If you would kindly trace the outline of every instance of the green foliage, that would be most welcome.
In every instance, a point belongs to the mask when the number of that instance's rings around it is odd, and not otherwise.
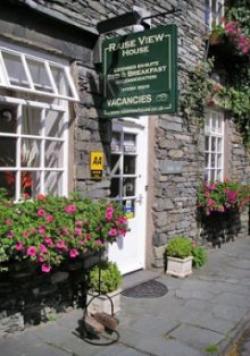
[[[230,21],[238,21],[245,34],[249,35],[250,37],[250,12],[249,3],[248,6],[242,2],[240,4],[239,0],[237,5],[236,1],[234,5],[228,10],[227,15],[227,19]]]
[[[102,294],[106,294],[114,291],[119,288],[122,282],[122,277],[120,272],[116,264],[110,262],[104,261],[101,265],[101,290],[100,290]],[[96,266],[91,269],[90,274],[90,288],[98,293],[99,289],[99,266]]]
[[[206,352],[211,354],[216,353],[220,352],[219,351],[219,349],[218,346],[215,344],[210,344],[203,350]]]
[[[188,238],[184,236],[175,236],[168,244],[166,250],[166,255],[168,256],[175,257],[183,259],[187,257],[192,255],[192,241]]]
[[[61,197],[46,196],[39,195],[37,199],[27,200],[16,204],[7,199],[5,192],[0,191],[0,264],[15,260],[22,261],[27,260],[31,262],[36,266],[40,266],[43,272],[50,272],[51,268],[59,265],[66,260],[73,260],[84,255],[90,251],[94,252],[104,248],[106,242],[112,243],[120,236],[124,236],[127,230],[127,219],[123,216],[123,212],[121,206],[103,201],[92,201],[88,199],[82,199],[76,195],[69,198]]]
[[[193,246],[192,251],[193,260],[192,261],[193,267],[198,268],[200,268],[206,263],[207,259],[207,254],[206,250],[202,247],[200,246]]]

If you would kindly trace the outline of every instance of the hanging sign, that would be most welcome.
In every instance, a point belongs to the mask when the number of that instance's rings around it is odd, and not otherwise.
[[[104,40],[102,48],[103,67],[104,95],[102,106],[103,116],[109,118],[125,116],[134,116],[176,112],[177,107],[177,28],[174,24],[166,26],[160,26],[153,29]]]
[[[103,152],[99,151],[92,151],[90,154],[90,163],[91,177],[97,179],[101,179],[104,166],[104,157]]]

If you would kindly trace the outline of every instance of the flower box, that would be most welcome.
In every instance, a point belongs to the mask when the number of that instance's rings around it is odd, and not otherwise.
[[[98,296],[93,299],[88,307],[88,312],[89,314],[102,313],[106,313],[111,315],[112,313],[111,302],[110,304],[109,296],[112,300],[113,304],[113,313],[116,314],[120,311],[121,289],[116,290],[106,295],[102,295]],[[87,302],[88,304],[93,296],[93,295],[89,294],[87,296]]]
[[[170,275],[178,277],[183,278],[187,276],[192,274],[192,261],[193,257],[192,256],[182,259],[174,257],[168,256],[167,259],[167,269],[166,273]]]

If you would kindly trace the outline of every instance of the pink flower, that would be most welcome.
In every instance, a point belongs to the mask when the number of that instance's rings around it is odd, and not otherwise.
[[[97,244],[95,245],[99,247],[103,246],[103,242],[99,239],[94,242]]]
[[[47,273],[49,273],[51,270],[51,266],[47,264],[43,263],[45,264],[42,264],[41,268],[42,272]]]
[[[42,217],[44,217],[46,213],[44,209],[40,208],[39,210],[38,208],[37,215],[37,216]]]
[[[237,192],[232,191],[228,190],[226,194],[227,194],[227,199],[230,204],[233,204],[237,202],[237,198],[238,196]]]
[[[91,234],[87,233],[86,236],[86,240],[89,241],[91,240]]]
[[[124,229],[118,229],[118,236],[125,236],[127,231]]]
[[[46,228],[43,226],[39,226],[38,229],[39,234],[44,235],[46,232]]]
[[[117,221],[119,225],[120,224],[122,225],[127,224],[127,217],[123,216],[119,216],[121,217],[118,217]]]
[[[35,256],[37,251],[36,252],[36,247],[35,246],[31,246],[27,248],[27,252],[26,252],[28,256],[30,256],[34,257]]]
[[[109,206],[106,208],[105,217],[107,221],[111,221],[113,217],[113,214],[114,210],[112,206]]]
[[[77,227],[76,229],[75,227],[75,235],[77,236],[81,236],[82,232],[82,229]]]
[[[27,230],[23,232],[22,235],[24,238],[28,238],[30,236],[30,232]]]
[[[209,184],[207,188],[211,191],[214,191],[212,190],[216,189],[216,184],[212,183],[213,184]]]
[[[41,194],[38,194],[36,198],[37,200],[42,201],[46,199],[45,195]]]
[[[46,221],[47,223],[51,223],[54,219],[54,217],[50,214],[49,213],[46,217]]]
[[[40,252],[43,253],[47,253],[47,251],[48,251],[46,246],[44,244],[40,244]]]
[[[52,239],[48,237],[45,237],[44,239],[44,243],[48,245],[46,246],[52,247],[54,245]]]
[[[68,249],[66,245],[64,244],[66,243],[62,240],[61,240],[56,243],[56,247],[61,250],[67,250]]]
[[[207,203],[208,207],[214,207],[215,205],[215,201],[214,200],[210,198],[210,200],[209,198]]]
[[[40,255],[38,257],[38,261],[41,263],[45,262],[44,261],[44,257]]]
[[[79,254],[78,250],[74,248],[69,251],[69,256],[72,258],[76,258]]]
[[[72,204],[68,204],[70,205],[67,205],[64,209],[65,212],[69,214],[74,214],[77,210],[76,205]]]
[[[24,248],[23,244],[21,242],[17,242],[15,246],[15,249],[18,251],[22,251]]]
[[[83,225],[83,221],[79,220],[77,220],[75,224],[76,224],[77,227],[82,227]]]
[[[68,228],[64,227],[66,228],[62,228],[61,231],[61,232],[64,236],[69,235],[69,231]]]
[[[108,236],[112,237],[116,237],[118,232],[117,233],[117,229],[115,228],[111,228],[108,233]]]

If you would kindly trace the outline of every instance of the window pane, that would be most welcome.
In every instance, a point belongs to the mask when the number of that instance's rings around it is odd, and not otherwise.
[[[135,156],[124,156],[124,173],[127,174],[135,174],[135,170],[136,158]]]
[[[209,166],[209,155],[207,152],[205,155],[205,167],[208,168]]]
[[[52,110],[47,110],[45,120],[46,120],[45,131],[45,136],[62,138],[64,132],[63,113],[54,111]]]
[[[50,65],[50,66],[54,80],[58,89],[59,94],[62,95],[67,96],[71,96],[73,95],[67,79],[64,69],[56,66]]]
[[[41,110],[36,108],[29,107],[25,106],[27,107],[23,107],[22,127],[22,133],[28,135],[35,135],[39,136],[41,133]]]
[[[222,151],[222,138],[217,138],[217,152],[221,153]]]
[[[216,138],[215,137],[211,137],[211,151],[214,152],[216,151]]]
[[[119,197],[120,196],[119,191],[119,182],[120,182],[119,178],[115,178],[111,179],[110,195],[110,197],[115,198],[115,197]]]
[[[215,172],[216,171],[212,170],[210,172],[210,181],[213,182],[215,181]]]
[[[22,172],[21,173],[21,191],[22,195],[27,195],[31,197],[34,197],[38,195],[41,191],[40,181],[41,176],[41,172],[28,171],[24,171]]]
[[[31,75],[35,89],[40,91],[49,92],[53,92],[53,88],[52,88],[50,80],[45,67],[45,64],[41,62],[31,59],[26,58],[27,62]]]
[[[215,154],[211,154],[211,168],[215,168]]]
[[[134,196],[135,194],[135,178],[124,178],[123,181],[123,196]]]
[[[21,165],[24,167],[39,167],[40,165],[41,151],[40,145],[41,147],[41,142],[37,140],[22,138],[21,143]]]
[[[3,171],[5,172],[0,172],[0,188],[5,188],[7,191],[9,197],[11,198],[15,198],[15,191],[16,177],[16,173],[11,171]]]
[[[205,151],[209,151],[209,138],[207,135],[205,138]]]
[[[127,152],[136,152],[136,135],[132,134],[124,134],[124,151]]]
[[[222,170],[217,170],[217,180],[220,181],[223,179],[222,174]]]
[[[222,168],[222,156],[223,155],[219,154],[217,156],[217,166],[218,168]]]
[[[209,177],[209,170],[206,169],[205,171],[204,178],[205,181],[208,181]]]
[[[28,81],[20,56],[10,53],[6,52],[2,52],[2,54],[10,83],[12,85],[24,87],[28,88],[30,87]]]
[[[62,180],[63,176],[62,173],[58,172],[45,172],[45,194],[60,195],[64,194],[63,193],[62,187],[63,179]]]
[[[9,108],[3,105],[3,107],[1,104],[0,109],[0,132],[16,133],[17,124],[16,119],[16,110],[13,108]]]
[[[16,165],[16,138],[4,137],[0,137],[0,167],[15,167]]]
[[[222,133],[222,119],[219,118],[218,121],[218,133]]]
[[[122,156],[113,154],[111,156],[111,173],[112,175],[116,175],[120,174],[120,163],[119,165],[120,157]]]
[[[50,167],[57,168],[62,168],[63,166],[63,144],[62,142],[50,141],[46,141],[45,146],[45,166],[46,168]]]

